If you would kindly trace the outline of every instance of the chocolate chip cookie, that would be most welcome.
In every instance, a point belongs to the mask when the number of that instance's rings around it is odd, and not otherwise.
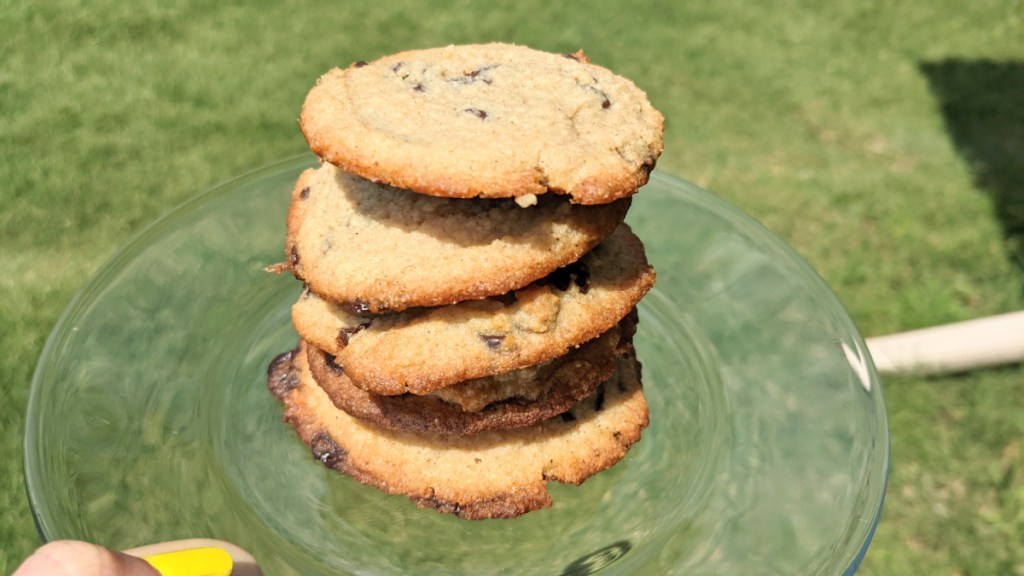
[[[469,519],[512,518],[553,504],[546,487],[548,481],[578,484],[622,459],[648,423],[648,410],[639,379],[639,364],[631,354],[618,359],[615,375],[564,414],[528,427],[461,436],[433,435],[384,429],[367,423],[337,408],[313,379],[305,354],[294,351],[278,356],[269,367],[268,387],[285,405],[284,416],[318,461],[363,483],[391,494],[406,495],[416,504]]]
[[[286,251],[289,269],[320,296],[355,311],[372,312],[397,311],[416,306],[435,306],[501,294],[526,285],[574,261],[604,239],[623,221],[631,199],[595,206],[574,205],[554,197],[541,197],[535,206],[523,208],[510,199],[476,200],[438,198],[380,185],[325,164],[318,169],[303,172],[294,188],[287,220]]]
[[[475,434],[483,431],[525,427],[561,414],[588,395],[601,383],[613,376],[616,358],[623,354],[632,352],[631,334],[617,327],[561,357],[534,366],[480,379],[459,383],[423,396],[412,395],[384,396],[370,393],[354,385],[331,356],[305,343],[300,343],[299,353],[306,353],[313,379],[327,394],[335,405],[352,416],[384,428],[447,435]]]
[[[293,324],[302,338],[333,356],[349,378],[359,387],[381,395],[424,394],[462,381],[503,373],[553,359],[609,330],[625,317],[652,286],[656,275],[647,261],[642,243],[624,223],[611,236],[575,263],[522,289],[500,297],[460,302],[449,306],[410,309],[403,312],[367,316],[354,314],[349,310],[329,302],[307,289],[292,307]]]
[[[405,495],[418,505],[469,519],[510,518],[551,505],[547,482],[579,483],[621,460],[648,424],[648,408],[640,382],[640,366],[632,343],[638,317],[636,306],[656,280],[641,242],[623,222],[633,196],[646,181],[662,150],[663,118],[634,83],[590,62],[584,53],[551,54],[505,43],[413,50],[329,71],[318,80],[301,107],[300,126],[321,167],[303,172],[291,193],[285,242],[286,260],[266,270],[292,273],[306,288],[290,310],[300,345],[270,362],[267,387],[284,405],[284,418],[322,464],[390,494]]]
[[[663,148],[663,117],[634,83],[592,63],[582,54],[551,54],[520,46],[494,43],[409,51],[327,72],[307,95],[299,121],[311,149],[326,161],[368,179],[430,195],[466,198],[521,197],[526,204],[537,195],[552,193],[568,195],[573,202],[587,204],[607,203],[633,194],[645,183]]]

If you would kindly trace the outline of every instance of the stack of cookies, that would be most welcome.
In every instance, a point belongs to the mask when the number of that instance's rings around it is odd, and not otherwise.
[[[647,425],[648,415],[632,341],[637,318],[635,306],[655,282],[641,242],[623,222],[633,194],[644,184],[661,151],[663,119],[633,83],[589,62],[584,54],[556,55],[501,43],[412,51],[327,72],[310,92],[301,112],[301,129],[323,164],[302,174],[293,190],[287,221],[286,262],[273,268],[289,271],[306,286],[291,312],[300,339],[297,349],[279,356],[270,364],[269,389],[285,403],[285,418],[322,463],[385,492],[406,495],[419,505],[468,518],[508,518],[551,505],[547,480],[578,484],[619,461]]]

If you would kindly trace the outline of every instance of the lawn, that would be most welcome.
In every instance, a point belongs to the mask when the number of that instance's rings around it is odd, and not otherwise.
[[[245,3],[0,0],[0,288],[0,573],[8,573],[38,544],[21,476],[21,439],[29,381],[47,335],[76,290],[134,232],[206,186],[305,149],[296,121],[301,100],[317,76],[331,67],[407,48],[502,39],[562,53],[584,48],[592,60],[635,80],[667,118],[666,147],[658,168],[696,182],[745,210],[787,240],[830,284],[865,337],[1024,309],[1024,4],[1000,0],[911,2],[741,2],[616,1],[568,3],[527,0],[515,3],[436,2],[339,3],[330,7],[298,1]],[[884,516],[862,574],[1024,574],[1024,366],[1010,367],[940,378],[893,377],[885,380],[894,462]]]

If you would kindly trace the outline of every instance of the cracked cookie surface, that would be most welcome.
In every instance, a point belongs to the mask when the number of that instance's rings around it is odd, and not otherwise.
[[[301,338],[332,355],[355,384],[375,394],[394,395],[407,393],[424,394],[459,382],[528,367],[559,356],[609,330],[627,315],[654,284],[655,273],[648,263],[642,243],[624,223],[604,241],[575,263],[508,295],[431,308],[417,308],[395,313],[366,316],[355,314],[306,290],[292,307],[292,321]]]
[[[365,178],[430,195],[453,197],[500,197],[538,195],[550,192],[569,195],[573,202],[587,204],[607,203],[632,194],[645,183],[663,148],[663,116],[652,107],[645,93],[632,82],[592,63],[580,52],[574,55],[551,54],[516,45],[489,44],[446,47],[405,52],[331,71],[321,77],[304,102],[299,123],[312,150],[324,160]]]
[[[289,270],[321,297],[352,309],[371,312],[396,311],[416,306],[435,306],[501,294],[526,285],[579,258],[606,237],[622,222],[630,203],[629,198],[598,206],[572,205],[563,198],[541,197],[536,205],[523,208],[510,199],[478,200],[438,198],[380,185],[325,164],[302,173],[294,187],[287,220],[286,252]]]
[[[529,427],[463,436],[439,436],[383,429],[364,422],[338,409],[311,376],[306,355],[293,351],[276,357],[268,369],[268,389],[284,403],[284,419],[311,450],[314,458],[329,467],[387,493],[407,496],[418,505],[469,519],[512,518],[553,504],[546,487],[549,481],[578,484],[620,461],[648,424],[648,409],[639,379],[640,365],[632,354],[618,358],[615,375],[561,417],[552,418]]]

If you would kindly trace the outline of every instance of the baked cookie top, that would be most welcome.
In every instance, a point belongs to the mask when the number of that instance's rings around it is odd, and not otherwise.
[[[370,393],[354,385],[331,356],[303,342],[299,346],[300,353],[305,353],[314,379],[336,406],[352,416],[384,428],[435,434],[459,435],[474,434],[484,431],[526,427],[563,413],[592,392],[600,383],[613,376],[616,356],[633,351],[628,342],[620,342],[620,329],[614,328],[609,332],[563,356],[533,367],[517,370],[500,375],[460,383],[423,396],[414,395],[384,396]],[[436,394],[448,391],[452,394]]]
[[[561,198],[543,197],[533,206],[522,208],[510,199],[471,200],[431,197],[371,182],[324,163],[319,169],[302,172],[294,188],[287,220],[286,252],[290,271],[323,298],[365,312],[399,311],[414,306],[434,306],[505,293],[523,286],[580,257],[606,237],[623,221],[629,206],[629,198],[598,206],[573,205]]]
[[[642,243],[624,223],[611,236],[574,263],[526,287],[506,295],[438,307],[410,309],[402,312],[368,316],[357,315],[306,290],[292,307],[292,321],[301,338],[332,355],[355,384],[375,394],[394,395],[407,393],[424,394],[462,381],[511,371],[555,358],[609,330],[627,315],[654,284],[655,273],[648,263]]]
[[[469,519],[512,518],[553,504],[546,487],[549,481],[577,484],[620,461],[648,423],[648,409],[639,378],[640,366],[633,354],[619,357],[615,375],[561,416],[527,427],[463,436],[433,435],[384,429],[355,418],[336,407],[311,376],[306,355],[294,351],[277,356],[269,368],[268,389],[284,403],[284,420],[293,426],[316,460],[361,482],[388,493],[407,496],[418,505]]]
[[[573,55],[550,54],[522,46],[496,44],[455,46],[403,52],[368,63],[358,62],[345,69],[333,69],[320,78],[308,95],[301,110],[300,125],[312,150],[324,160],[365,178],[430,195],[453,197],[502,197],[537,195],[549,192],[569,195],[573,202],[587,204],[606,203],[635,193],[646,181],[663,148],[663,118],[634,83],[590,62],[581,51]]]

